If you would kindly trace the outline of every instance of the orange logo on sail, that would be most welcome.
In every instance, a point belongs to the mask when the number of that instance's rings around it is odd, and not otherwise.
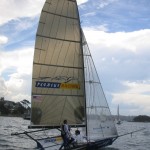
[[[63,89],[80,89],[80,85],[79,84],[75,84],[71,83],[73,84],[69,83],[71,84],[67,83],[61,83],[60,88]]]

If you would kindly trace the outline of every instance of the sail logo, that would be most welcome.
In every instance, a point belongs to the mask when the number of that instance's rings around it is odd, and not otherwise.
[[[78,84],[73,84],[65,83],[61,83],[60,88],[63,89],[80,89],[80,85]]]
[[[72,83],[62,83],[52,82],[48,82],[36,81],[36,83],[35,87],[42,88],[51,88],[66,89],[80,89],[80,84]]]
[[[36,87],[43,88],[60,88],[61,83],[50,82],[46,82],[38,81],[36,83]]]

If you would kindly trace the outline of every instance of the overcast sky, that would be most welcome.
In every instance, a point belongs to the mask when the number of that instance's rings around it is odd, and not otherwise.
[[[120,115],[150,115],[150,0],[78,0],[81,23],[83,29],[96,66],[102,85],[112,113],[113,114],[117,114],[117,105],[120,104]],[[31,80],[33,55],[36,31],[41,10],[45,0],[1,0],[0,9],[0,97],[5,97],[6,100],[19,101],[25,99],[31,100]]]

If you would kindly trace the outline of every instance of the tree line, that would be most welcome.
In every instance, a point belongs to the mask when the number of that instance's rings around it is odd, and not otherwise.
[[[3,116],[21,116],[28,111],[30,111],[31,107],[30,106],[30,102],[27,100],[25,99],[19,102],[16,102],[4,100],[0,100],[0,115]]]

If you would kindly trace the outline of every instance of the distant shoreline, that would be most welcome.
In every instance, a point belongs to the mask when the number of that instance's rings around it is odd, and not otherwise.
[[[146,122],[144,123],[149,122],[150,122],[150,117],[145,115],[140,115],[136,117],[132,120],[135,122]]]

